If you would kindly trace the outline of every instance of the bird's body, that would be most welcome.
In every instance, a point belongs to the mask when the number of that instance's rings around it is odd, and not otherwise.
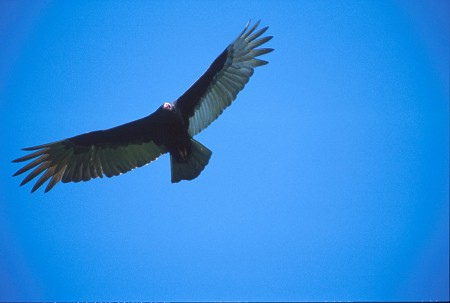
[[[112,177],[149,163],[165,153],[170,153],[172,182],[176,183],[182,180],[191,180],[197,177],[208,163],[212,152],[192,137],[205,128],[220,115],[225,108],[235,99],[238,92],[243,89],[253,72],[254,67],[264,65],[268,62],[255,58],[273,50],[268,48],[254,49],[270,40],[271,36],[254,40],[266,32],[267,26],[254,33],[259,21],[254,26],[247,31],[248,25],[235,41],[226,48],[215,60],[208,69],[185,93],[172,103],[165,102],[153,113],[145,117],[110,129],[95,131],[51,143],[23,149],[31,153],[12,162],[20,162],[34,160],[15,172],[14,176],[35,168],[22,182],[21,186],[43,173],[34,186],[32,192],[50,179],[45,191],[49,191],[58,182],[74,182],[85,181],[102,176]]]

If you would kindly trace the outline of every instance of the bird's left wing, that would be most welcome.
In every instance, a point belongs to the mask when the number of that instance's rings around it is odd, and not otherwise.
[[[106,130],[96,131],[80,135],[52,143],[22,149],[31,153],[15,160],[12,162],[32,161],[17,171],[13,176],[17,176],[34,168],[24,179],[21,186],[43,173],[32,188],[33,192],[50,179],[45,192],[50,190],[61,180],[63,183],[85,181],[104,176],[111,177],[116,176],[142,166],[154,160],[167,151],[166,147],[159,142],[160,137],[158,124],[153,113],[148,117]]]
[[[192,137],[205,128],[211,123],[222,113],[224,109],[230,105],[237,95],[244,87],[253,73],[255,67],[261,66],[269,63],[256,57],[274,51],[270,48],[257,48],[270,40],[273,36],[268,36],[258,39],[261,35],[265,33],[268,27],[255,31],[260,22],[258,21],[249,29],[249,22],[242,32],[215,60],[204,74],[175,102],[175,106],[179,108],[182,114],[189,124],[189,133]]]

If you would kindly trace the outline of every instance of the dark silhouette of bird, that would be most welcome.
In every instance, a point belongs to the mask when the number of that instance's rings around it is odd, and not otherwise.
[[[242,32],[214,61],[207,70],[185,93],[172,103],[165,102],[153,113],[143,118],[109,129],[90,132],[55,142],[22,149],[31,153],[12,161],[17,162],[32,160],[13,175],[16,176],[33,169],[24,179],[20,185],[24,185],[42,173],[30,192],[35,191],[49,179],[45,192],[49,191],[60,181],[65,183],[72,182],[87,181],[104,175],[108,177],[116,176],[147,164],[168,152],[170,155],[172,183],[195,179],[209,162],[212,152],[206,147],[192,138],[211,123],[230,105],[252,76],[255,68],[269,63],[256,57],[272,52],[272,48],[257,48],[270,40],[272,36],[260,37],[267,31],[267,26],[256,31],[259,21],[250,28],[248,23]]]

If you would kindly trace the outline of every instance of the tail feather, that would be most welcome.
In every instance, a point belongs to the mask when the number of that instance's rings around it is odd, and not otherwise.
[[[191,139],[192,148],[192,152],[191,156],[189,160],[185,162],[177,162],[175,158],[171,154],[171,182],[176,183],[182,180],[192,180],[196,178],[203,170],[208,163],[211,156],[213,152],[207,148],[196,140]]]

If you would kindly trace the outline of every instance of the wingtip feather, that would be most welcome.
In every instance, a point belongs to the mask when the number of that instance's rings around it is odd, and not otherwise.
[[[257,32],[253,33],[250,37],[249,34],[246,38],[246,40],[250,42],[254,40],[259,37],[267,31],[269,27],[267,26],[265,27],[264,27],[260,29]]]
[[[256,28],[257,28],[260,23],[261,20],[258,20],[247,32],[247,26],[241,36],[244,40],[245,39],[250,35],[251,35]]]
[[[267,36],[262,38],[261,38],[257,40],[253,41],[249,44],[249,48],[251,49],[255,49],[255,48],[264,44],[271,40],[274,37],[272,36]]]
[[[49,144],[42,144],[44,145],[33,146],[31,147],[21,148],[21,150],[26,151],[31,151],[41,149],[49,146],[47,145]]]

